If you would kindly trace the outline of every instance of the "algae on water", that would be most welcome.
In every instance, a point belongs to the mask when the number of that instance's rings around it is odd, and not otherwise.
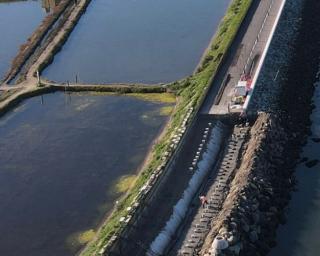
[[[137,176],[135,175],[127,175],[120,177],[120,178],[115,185],[115,191],[118,193],[124,193],[126,192],[132,187],[136,180]]]
[[[155,101],[165,103],[176,103],[176,98],[174,94],[170,93],[143,93],[145,94],[139,93],[132,93],[127,95],[130,96],[134,97],[147,101]]]
[[[87,230],[80,232],[73,233],[67,240],[68,247],[73,248],[75,248],[79,246],[80,245],[84,245],[93,240],[93,239],[95,235],[95,231],[92,229],[88,229],[90,230]]]
[[[161,108],[160,111],[160,115],[163,116],[169,116],[173,111],[174,107],[172,106],[165,106]]]

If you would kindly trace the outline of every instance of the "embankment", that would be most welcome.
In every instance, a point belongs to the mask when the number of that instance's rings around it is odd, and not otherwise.
[[[50,39],[42,55],[37,61],[35,61],[36,70],[37,70],[41,73],[53,60],[55,55],[61,50],[64,44],[75,27],[88,6],[92,0],[77,0],[77,5],[75,5],[73,10],[69,11],[63,18],[63,24],[57,29],[55,33]],[[32,72],[32,65],[31,70]]]
[[[3,81],[8,82],[15,78],[20,71],[18,82],[27,79],[27,73],[31,72],[32,77],[37,70],[41,73],[44,68],[51,63],[56,53],[60,50],[82,15],[85,11],[91,0],[78,0],[76,4],[75,1],[64,0],[55,9],[51,15],[50,13],[23,46],[21,46],[19,52],[12,62],[11,67]]]
[[[20,50],[16,56],[12,61],[10,68],[2,80],[10,82],[10,80],[14,78],[27,60],[33,53],[42,40],[46,35],[49,30],[51,29],[54,24],[59,18],[62,13],[70,6],[71,1],[63,0],[58,6],[54,8],[54,11],[45,18],[39,26],[27,40],[27,42],[20,46]]]
[[[40,95],[46,93],[53,92],[54,90],[53,89],[55,88],[45,87],[25,87],[27,88],[22,88],[2,93],[2,97],[0,99],[0,117],[7,113],[7,112],[11,110],[24,100],[28,98]]]
[[[277,225],[285,220],[281,210],[285,207],[288,202],[290,189],[293,183],[290,177],[290,168],[287,168],[287,162],[283,157],[289,137],[282,127],[279,119],[275,116],[263,112],[257,119],[250,132],[250,139],[248,143],[239,168],[233,180],[230,185],[229,193],[224,203],[222,210],[219,215],[212,223],[213,227],[210,234],[205,243],[202,254],[214,251],[211,245],[215,237],[222,237],[228,241],[229,247],[220,255],[265,255],[274,243],[275,233]]]
[[[230,187],[230,191],[219,218],[212,223],[213,228],[202,250],[201,255],[213,255],[219,239],[227,241],[228,247],[217,254],[220,255],[241,255],[246,256],[267,255],[271,247],[276,246],[276,230],[280,222],[285,224],[285,216],[284,211],[290,199],[290,193],[295,184],[294,170],[299,158],[302,146],[309,132],[310,121],[309,116],[313,107],[311,100],[314,90],[314,84],[317,79],[318,73],[320,51],[319,47],[320,39],[320,22],[316,14],[320,9],[320,3],[314,0],[304,2],[301,17],[301,24],[293,45],[293,54],[288,63],[288,67],[279,84],[277,103],[268,108],[270,113],[261,113],[251,131],[251,138],[248,144],[239,169]],[[262,98],[260,104],[266,105],[266,97]],[[256,104],[259,105],[259,96],[256,95]],[[304,64],[309,63],[307,68]]]
[[[96,85],[81,85],[77,84],[73,85],[69,85],[69,86],[65,84],[66,85],[54,85],[50,87],[52,87],[56,90],[72,92],[83,92],[87,91],[98,92],[107,92],[123,94],[124,93],[161,93],[170,92],[170,90],[160,85],[146,85],[128,84],[124,84]]]
[[[86,86],[76,85],[72,86],[62,85],[55,86],[49,85],[45,85],[38,87],[36,85],[27,87],[23,87],[16,89],[7,91],[2,93],[0,99],[0,117],[6,113],[23,101],[29,98],[41,95],[47,93],[52,93],[56,91],[73,92],[93,92],[112,93],[121,95],[122,94],[144,94],[165,93],[170,92],[167,88],[160,86],[127,85],[122,85],[117,84],[113,85],[104,85]]]

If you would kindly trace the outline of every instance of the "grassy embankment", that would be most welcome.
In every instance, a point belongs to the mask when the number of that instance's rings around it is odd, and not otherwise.
[[[67,28],[64,28],[64,32],[63,36],[59,39],[58,43],[55,45],[53,49],[44,61],[39,65],[38,70],[41,74],[44,69],[50,64],[52,63],[55,56],[62,48],[65,43],[69,37],[69,36],[79,21],[81,17],[85,12],[87,8],[91,1],[92,0],[86,0],[80,11],[77,14],[71,26]],[[67,20],[72,13],[73,9],[70,9],[63,17],[61,22],[61,26],[55,30],[58,32]],[[53,38],[55,35],[51,37]]]
[[[89,244],[81,254],[82,256],[97,255],[101,249],[113,235],[119,233],[123,230],[124,226],[119,223],[119,218],[128,215],[127,207],[131,206],[139,192],[140,188],[146,183],[152,174],[161,163],[163,154],[169,150],[170,142],[171,137],[182,124],[188,110],[192,107],[197,110],[202,102],[207,92],[209,85],[235,36],[253,0],[233,0],[214,37],[209,48],[206,53],[199,68],[192,76],[170,84],[169,87],[179,98],[178,102],[173,114],[169,125],[165,134],[160,141],[153,147],[151,159],[145,169],[140,174],[135,181],[135,183],[125,196],[121,199],[116,208],[97,233],[96,239]]]

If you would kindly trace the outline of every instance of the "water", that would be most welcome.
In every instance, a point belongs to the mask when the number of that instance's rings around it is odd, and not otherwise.
[[[294,193],[289,205],[290,209],[289,210],[288,221],[285,225],[280,227],[277,236],[278,245],[271,251],[270,256],[315,256],[319,255],[320,247],[319,239],[320,221],[320,165],[318,164],[313,167],[309,168],[303,162],[297,166],[296,173],[298,184],[298,191]],[[308,138],[308,142],[303,150],[302,157],[306,157],[310,160],[320,160],[320,143],[313,140],[318,138],[320,138],[320,89],[318,86],[314,96],[314,100],[316,107],[312,114],[311,119],[313,122],[311,129],[313,134]]]
[[[151,83],[172,81],[191,74],[199,61],[227,8],[230,0],[114,0],[93,0],[60,53],[56,55],[54,62],[42,74],[52,80],[61,81],[74,80],[77,74],[81,82],[91,83],[114,82],[138,82]]]
[[[115,193],[114,184],[124,175],[135,174],[137,169],[141,165],[152,142],[163,127],[167,117],[159,115],[160,108],[168,104],[149,102],[130,97],[111,96],[77,95],[66,96],[62,93],[43,95],[43,106],[40,97],[30,99],[0,119],[0,228],[2,236],[0,240],[1,255],[12,256],[69,256],[74,254],[82,247],[72,239],[76,233],[97,227],[107,212],[111,210],[120,193]]]
[[[9,3],[7,2],[0,2],[0,31],[1,35],[0,46],[0,79],[2,78],[9,68],[12,60],[17,53],[21,44],[25,43],[27,39],[32,33],[40,23],[43,18],[45,14],[44,10],[42,9],[40,1],[13,1]]]

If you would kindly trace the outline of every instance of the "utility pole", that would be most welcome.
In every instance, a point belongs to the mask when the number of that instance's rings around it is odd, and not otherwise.
[[[65,86],[65,94],[67,91],[67,85],[69,88],[69,81],[67,79],[67,84]]]

